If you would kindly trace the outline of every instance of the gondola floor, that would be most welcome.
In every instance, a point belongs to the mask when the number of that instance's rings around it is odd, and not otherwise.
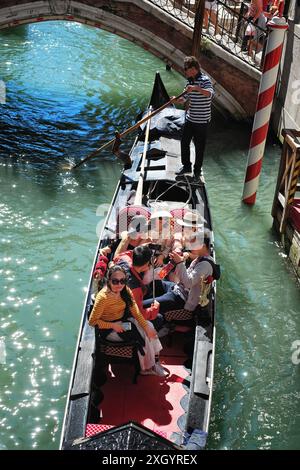
[[[190,369],[185,368],[187,357],[183,352],[184,335],[176,333],[171,347],[167,347],[164,340],[160,361],[161,365],[170,373],[165,377],[139,375],[136,385],[132,383],[132,366],[125,364],[117,364],[109,365],[107,380],[102,387],[103,399],[100,405],[102,416],[99,426],[95,425],[87,425],[87,432],[89,436],[126,422],[133,421],[140,423],[164,437],[174,442],[178,442],[178,437],[181,433],[185,411],[185,402],[187,402]]]

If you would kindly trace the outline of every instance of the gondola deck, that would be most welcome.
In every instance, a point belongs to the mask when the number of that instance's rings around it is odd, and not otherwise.
[[[62,432],[61,447],[63,449],[158,449],[189,449],[188,436],[194,431],[207,435],[208,430],[212,393],[215,330],[214,326],[216,302],[215,297],[216,292],[214,281],[209,298],[209,304],[198,317],[197,325],[177,326],[177,329],[188,328],[186,332],[174,332],[172,346],[168,345],[168,336],[162,339],[161,363],[170,372],[166,378],[155,376],[139,376],[136,384],[132,382],[132,364],[110,364],[108,368],[99,364],[99,353],[96,347],[94,328],[88,326],[88,317],[92,304],[93,280],[91,276],[80,328]],[[147,147],[141,210],[151,211],[155,207],[166,207],[170,210],[180,209],[188,204],[195,210],[197,206],[203,206],[205,226],[211,233],[211,255],[214,256],[214,244],[210,212],[203,176],[200,182],[195,183],[187,176],[176,181],[175,172],[180,165],[180,141],[178,137],[156,136]],[[144,147],[143,134],[136,139],[131,154],[132,168],[123,172],[103,228],[92,269],[92,273],[98,257],[98,250],[111,242],[120,231],[117,220],[117,213],[123,209],[135,208],[134,199],[141,173],[141,163]],[[158,76],[151,99],[155,98],[155,90],[160,80]],[[163,87],[164,102],[168,99]]]
[[[107,380],[102,388],[104,397],[101,403],[101,410],[103,417],[101,421],[101,425],[118,426],[131,420],[141,424],[162,436],[180,445],[180,437],[184,427],[184,418],[186,409],[190,370],[184,364],[188,358],[177,344],[168,349],[163,341],[164,348],[161,357],[161,364],[170,372],[166,378],[155,376],[142,376],[138,378],[137,384],[133,384],[131,379],[132,373],[126,364],[111,364]],[[183,340],[178,332],[175,339],[181,347]],[[114,404],[119,403],[117,408]]]

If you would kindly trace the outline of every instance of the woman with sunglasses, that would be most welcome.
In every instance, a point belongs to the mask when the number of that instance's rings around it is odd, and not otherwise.
[[[146,321],[140,312],[129,287],[126,285],[127,281],[126,272],[121,266],[115,265],[110,268],[107,275],[107,284],[97,295],[94,306],[89,319],[90,326],[97,326],[109,341],[123,341],[119,334],[125,331],[126,324],[122,320],[126,311],[129,311],[130,319],[126,318],[126,322],[129,321],[134,324],[143,338],[145,343],[144,349],[145,355],[138,353],[142,375],[154,375],[165,376],[166,372],[159,363],[158,359],[158,355],[162,347],[155,330],[150,322]]]

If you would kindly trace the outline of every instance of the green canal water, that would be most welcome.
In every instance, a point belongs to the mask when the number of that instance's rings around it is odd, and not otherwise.
[[[112,136],[115,129],[123,130],[133,123],[133,118],[147,105],[155,71],[160,71],[170,94],[179,94],[185,81],[178,74],[166,71],[163,63],[131,43],[105,32],[73,23],[53,22],[21,27],[0,33],[0,78],[6,83],[7,101],[0,108],[0,336],[0,449],[57,449],[82,308],[97,240],[96,231],[105,214],[97,206],[109,204],[121,171],[121,165],[107,152],[88,165],[71,174],[62,172],[61,164],[66,157],[78,161]],[[214,224],[217,256],[224,272],[218,286],[216,358],[211,422],[208,449],[300,449],[300,421],[299,412],[300,382],[299,365],[292,362],[293,342],[300,339],[300,294],[294,275],[284,253],[271,232],[272,219],[270,214],[281,149],[271,141],[267,145],[257,202],[253,209],[242,205],[241,197],[250,129],[247,125],[236,123],[214,113],[205,160],[205,174]]]

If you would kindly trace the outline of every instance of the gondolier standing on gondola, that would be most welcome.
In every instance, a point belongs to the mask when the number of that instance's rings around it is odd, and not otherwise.
[[[188,102],[188,108],[186,112],[186,117],[181,140],[181,159],[182,167],[175,173],[179,176],[184,175],[191,172],[192,168],[190,157],[190,144],[193,139],[195,148],[194,180],[199,181],[201,172],[206,141],[208,124],[211,119],[211,106],[214,90],[210,78],[201,71],[199,61],[193,56],[187,56],[184,60],[184,69],[188,82],[186,86],[186,95],[176,100],[179,104]]]

